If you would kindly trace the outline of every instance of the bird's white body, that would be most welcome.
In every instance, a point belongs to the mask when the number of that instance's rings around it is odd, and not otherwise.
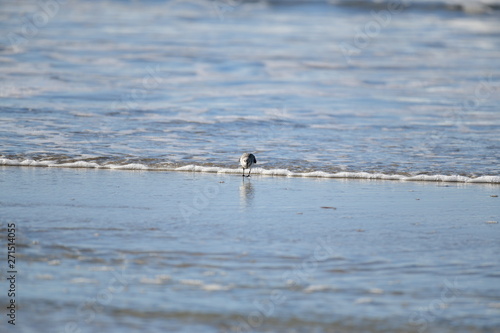
[[[249,173],[247,177],[251,176],[250,175],[251,169],[253,165],[257,163],[256,159],[254,155],[249,153],[245,153],[240,157],[239,161],[241,166],[242,166],[243,170],[242,169],[243,173],[242,176],[244,176],[244,171],[245,169],[249,169]]]

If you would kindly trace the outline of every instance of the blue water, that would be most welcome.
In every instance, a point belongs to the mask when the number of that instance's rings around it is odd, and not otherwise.
[[[7,223],[16,223],[19,266],[17,328],[19,332],[427,332],[494,332],[500,325],[498,242],[500,160],[500,1],[402,1],[394,8],[391,1],[290,1],[188,0],[166,1],[2,1],[0,8],[0,243],[5,250]],[[237,159],[244,152],[254,152],[258,162],[250,179],[240,179]],[[328,178],[425,180],[419,183],[332,179]],[[2,308],[7,304],[5,284],[0,282]],[[12,331],[3,312],[0,331]],[[2,281],[6,275],[5,262],[0,262]],[[424,182],[447,180],[455,183]],[[310,177],[271,177],[267,175]]]
[[[264,169],[284,169],[296,172],[362,172],[395,175],[458,175],[470,178],[499,175],[500,85],[500,25],[498,4],[480,6],[480,2],[463,1],[461,6],[426,1],[402,2],[396,10],[386,3],[340,1],[335,4],[320,2],[208,2],[187,0],[164,2],[109,1],[89,4],[81,1],[70,1],[43,10],[38,2],[2,3],[0,30],[3,37],[0,58],[1,87],[0,128],[0,154],[12,164],[28,160],[62,163],[88,161],[101,165],[138,163],[148,167],[212,166],[236,169],[238,156],[244,151],[254,152]]]

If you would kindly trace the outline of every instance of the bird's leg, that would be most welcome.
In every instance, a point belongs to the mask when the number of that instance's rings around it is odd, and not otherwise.
[[[250,177],[251,169],[250,167],[249,169],[249,173],[247,177]]]
[[[244,168],[242,168],[242,177],[245,177],[244,172]]]

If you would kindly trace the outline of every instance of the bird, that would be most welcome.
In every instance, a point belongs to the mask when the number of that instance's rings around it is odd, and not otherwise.
[[[245,153],[240,157],[239,161],[242,167],[242,176],[245,177],[244,171],[245,169],[249,169],[249,172],[247,177],[250,177],[251,169],[253,165],[257,163],[256,159],[254,155],[250,153]]]

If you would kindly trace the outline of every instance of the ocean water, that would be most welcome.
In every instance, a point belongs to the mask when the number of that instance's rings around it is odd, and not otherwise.
[[[393,1],[240,1],[236,0],[114,1],[53,1],[3,2],[0,11],[0,76],[0,163],[4,165],[35,165],[197,170],[217,172],[238,172],[238,158],[242,152],[255,152],[258,162],[256,173],[343,177],[500,182],[500,19],[499,3],[494,1]]]
[[[0,248],[6,249],[8,224],[15,223],[18,266],[17,324],[13,329],[2,310],[0,332],[221,332],[343,332],[498,332],[500,325],[499,263],[500,105],[500,2],[494,1],[326,1],[230,0],[116,1],[37,0],[0,2]],[[254,152],[258,162],[249,180],[239,176],[238,157],[244,152]],[[6,261],[0,262],[0,306],[6,308]]]

